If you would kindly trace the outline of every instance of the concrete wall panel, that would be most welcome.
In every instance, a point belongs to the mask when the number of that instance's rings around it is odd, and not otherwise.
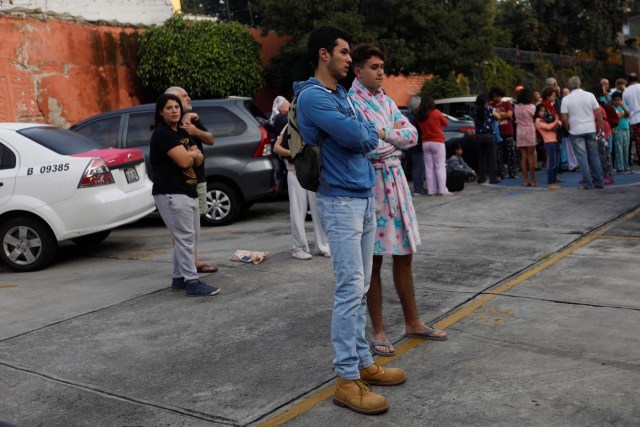
[[[121,23],[151,25],[162,23],[172,15],[174,6],[170,0],[138,0],[134,1],[122,0],[14,0],[10,2],[4,0],[0,6],[0,10],[19,7],[31,9],[40,9],[44,12],[54,12],[60,14],[68,14],[72,16],[81,16],[88,21],[117,21]]]

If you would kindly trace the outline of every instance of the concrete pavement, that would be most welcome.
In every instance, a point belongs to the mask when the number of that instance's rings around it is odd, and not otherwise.
[[[403,338],[402,316],[388,267],[383,270],[385,322],[389,336],[397,343],[398,356],[380,361],[406,369],[410,379],[405,385],[381,390],[391,401],[391,411],[378,417],[362,416],[336,406],[328,398],[334,377],[329,336],[333,282],[330,260],[320,256],[304,262],[291,258],[287,202],[256,204],[242,221],[227,227],[203,229],[200,257],[221,267],[219,272],[206,278],[223,290],[213,298],[188,298],[169,289],[171,241],[157,216],[115,231],[108,240],[90,252],[66,245],[57,264],[43,272],[17,274],[0,269],[0,421],[18,425],[279,425],[433,425],[639,425],[640,415],[636,385],[640,379],[640,339],[637,335],[640,279],[640,186],[632,186],[590,191],[567,190],[551,191],[472,184],[457,196],[415,198],[424,245],[414,258],[416,294],[423,319],[447,328],[451,339],[442,343]],[[228,261],[234,249],[268,250],[273,256],[258,266]]]

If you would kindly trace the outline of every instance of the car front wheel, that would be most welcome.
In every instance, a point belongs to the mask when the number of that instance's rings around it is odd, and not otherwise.
[[[216,226],[226,225],[235,221],[242,212],[242,198],[236,189],[229,185],[221,182],[209,182],[207,189],[207,209],[205,213],[202,217],[203,222],[207,225]]]
[[[57,252],[57,241],[54,235],[47,225],[40,220],[28,217],[16,217],[3,224],[0,228],[0,238],[2,241],[2,249],[0,252],[0,259],[13,269],[19,271],[35,271],[47,267],[53,260]]]

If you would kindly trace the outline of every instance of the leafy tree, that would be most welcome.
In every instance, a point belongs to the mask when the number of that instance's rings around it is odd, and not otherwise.
[[[346,30],[354,37],[354,43],[373,42],[382,48],[387,55],[385,70],[389,73],[433,73],[445,77],[453,70],[457,72],[469,72],[477,64],[493,56],[493,45],[502,31],[492,25],[496,11],[495,0],[416,0],[408,2],[403,0],[328,0],[321,2],[310,0],[253,0],[252,3],[261,17],[263,33],[273,29],[280,34],[288,34],[293,36],[292,40],[270,64],[266,79],[273,85],[280,83],[280,88],[289,88],[292,81],[306,78],[311,74],[306,53],[306,35],[314,28],[321,25],[332,25]]]
[[[445,78],[436,75],[425,81],[420,91],[420,96],[428,95],[433,99],[452,97],[464,95],[468,93],[468,83],[467,79],[457,75],[453,71]]]
[[[584,0],[578,3],[573,0],[502,0],[497,3],[498,9],[496,23],[509,33],[512,45],[525,50],[540,50],[546,52],[572,54],[582,51],[593,51],[599,58],[603,58],[608,48],[617,46],[617,37],[623,25],[627,0]]]
[[[162,93],[167,87],[175,85],[185,87],[194,98],[225,97],[230,95],[253,96],[263,84],[259,45],[243,26],[237,23],[224,23],[209,21],[187,21],[180,15],[175,15],[160,26],[149,29],[142,34],[138,52],[138,75],[146,89],[156,93]]]

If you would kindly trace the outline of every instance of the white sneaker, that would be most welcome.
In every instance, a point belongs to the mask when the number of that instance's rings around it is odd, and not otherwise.
[[[330,258],[331,256],[330,251],[324,251],[320,253],[325,257]]]
[[[312,255],[301,249],[298,250],[293,252],[292,255],[295,258],[303,260],[308,260],[312,258]]]

